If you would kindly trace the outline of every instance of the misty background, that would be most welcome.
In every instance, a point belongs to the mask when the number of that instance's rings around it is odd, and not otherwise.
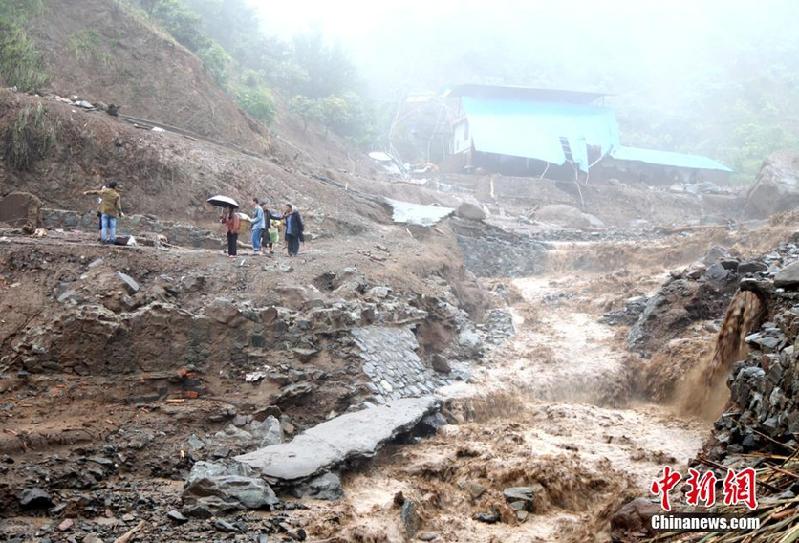
[[[449,84],[487,83],[602,92],[610,95],[605,102],[617,111],[623,143],[707,155],[735,168],[734,182],[751,182],[764,158],[775,150],[799,146],[797,122],[799,49],[796,27],[799,4],[790,0],[669,2],[608,0],[601,2],[577,1],[543,2],[454,0],[389,2],[302,0],[271,2],[252,0],[139,0],[139,4],[186,46],[198,52],[208,68],[251,114],[271,123],[281,102],[308,125],[317,123],[366,149],[385,148],[385,135],[398,105],[408,94],[443,91]],[[182,33],[194,24],[192,31],[211,41],[197,44]]]

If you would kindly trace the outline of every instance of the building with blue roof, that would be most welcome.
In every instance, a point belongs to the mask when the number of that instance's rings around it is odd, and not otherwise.
[[[731,171],[728,167],[707,157],[627,146],[622,145],[615,113],[604,105],[605,94],[519,87],[479,85],[459,85],[446,92],[451,110],[451,132],[448,163],[456,167],[478,168],[510,175],[532,175],[566,179],[615,178],[626,181],[640,181],[650,184],[693,183],[703,181],[720,181]]]

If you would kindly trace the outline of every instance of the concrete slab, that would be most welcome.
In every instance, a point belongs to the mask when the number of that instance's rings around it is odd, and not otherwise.
[[[356,458],[367,458],[375,455],[381,445],[399,434],[412,428],[437,407],[437,400],[431,396],[420,398],[410,398],[398,400],[356,412],[345,414],[309,429],[296,437],[289,443],[269,446],[235,457],[235,460],[255,469],[272,484],[289,483],[306,479]]]
[[[455,209],[441,206],[423,205],[406,202],[385,198],[386,203],[392,207],[393,211],[393,221],[397,223],[402,223],[428,227],[433,226],[446,217],[455,212]]]

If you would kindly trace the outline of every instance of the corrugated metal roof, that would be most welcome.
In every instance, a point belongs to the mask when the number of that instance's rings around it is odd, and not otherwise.
[[[567,139],[572,152],[572,160],[586,172],[588,165],[587,144],[600,147],[603,156],[620,143],[615,114],[608,108],[587,105],[500,99],[488,99],[464,97],[462,101],[465,114],[469,123],[470,137],[476,150],[484,152],[542,160],[554,164],[564,164],[567,159],[560,139]]]
[[[531,100],[535,101],[584,104],[588,104],[608,95],[599,93],[553,89],[545,89],[515,86],[505,86],[474,84],[464,84],[454,86],[443,94],[447,97],[499,98],[500,99]]]
[[[663,165],[695,169],[716,170],[730,172],[734,171],[721,163],[703,156],[633,147],[623,146],[620,145],[612,150],[610,154],[615,160],[641,162],[641,163]]]

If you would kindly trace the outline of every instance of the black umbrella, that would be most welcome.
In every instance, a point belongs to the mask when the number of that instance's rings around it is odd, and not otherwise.
[[[240,208],[239,204],[231,198],[221,195],[211,197],[206,202],[216,207],[233,208]]]

